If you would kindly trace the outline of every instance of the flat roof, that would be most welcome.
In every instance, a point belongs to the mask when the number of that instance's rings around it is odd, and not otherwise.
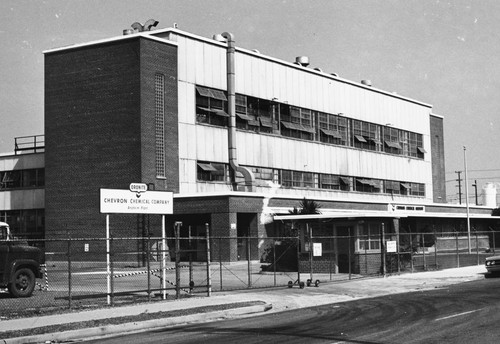
[[[47,54],[69,50],[96,45],[114,42],[124,40],[132,39],[140,37],[156,41],[162,43],[177,46],[177,42],[172,41],[156,37],[151,35],[150,32],[142,32],[140,33],[136,33],[127,35],[115,36],[110,38],[98,40],[82,43],[75,44],[67,46],[59,47],[42,51],[43,54]]]
[[[160,42],[177,46],[177,42],[163,38],[155,37],[155,35],[159,35],[165,33],[172,33],[180,35],[209,44],[216,45],[225,48],[227,44],[212,39],[193,34],[174,28],[165,28],[157,30],[139,32],[126,35],[115,36],[110,38],[98,40],[51,49],[42,52],[46,54],[73,49],[112,42],[140,37],[155,40]],[[236,47],[236,51],[259,58],[277,63],[312,74],[334,80],[371,91],[427,107],[432,109],[432,105],[407,97],[402,96],[398,94],[362,84],[361,82],[356,82],[342,78],[335,74],[323,72],[315,69],[302,66],[295,63],[283,60],[262,54],[257,51]]]

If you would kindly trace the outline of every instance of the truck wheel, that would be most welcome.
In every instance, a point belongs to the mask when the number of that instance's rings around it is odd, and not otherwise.
[[[8,288],[12,296],[17,297],[28,297],[32,294],[35,287],[35,276],[32,270],[28,268],[21,268],[14,273],[13,279]]]

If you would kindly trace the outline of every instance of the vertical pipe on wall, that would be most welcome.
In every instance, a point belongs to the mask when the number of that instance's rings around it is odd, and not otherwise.
[[[233,190],[237,192],[236,175],[235,177],[236,172],[240,172],[244,176],[245,184],[245,191],[254,192],[255,177],[251,170],[238,165],[236,150],[236,121],[235,98],[235,46],[234,37],[231,33],[225,32],[221,35],[227,40],[227,57],[226,61],[227,67],[227,82],[228,104],[229,121],[228,134],[229,163],[234,173],[231,174],[231,181],[233,185]]]

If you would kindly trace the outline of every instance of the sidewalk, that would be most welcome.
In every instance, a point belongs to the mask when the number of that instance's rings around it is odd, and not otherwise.
[[[257,289],[229,292],[214,292],[211,297],[197,297],[181,299],[173,301],[163,301],[127,306],[45,316],[10,320],[0,320],[0,343],[14,343],[58,341],[142,330],[158,327],[163,327],[195,322],[203,322],[229,318],[265,312],[277,312],[294,309],[321,305],[406,292],[427,290],[484,278],[485,270],[483,265],[445,270],[403,274],[397,276],[364,278],[332,283],[322,283],[317,287],[307,287],[301,290],[296,286],[288,288]],[[199,314],[193,314],[146,321],[81,329],[67,332],[38,335],[29,337],[2,339],[2,334],[8,331],[31,330],[35,328],[66,324],[75,324],[75,329],[80,322],[140,315],[161,312],[192,309],[200,307],[212,307],[242,303],[251,302],[260,303],[247,307],[240,307]]]

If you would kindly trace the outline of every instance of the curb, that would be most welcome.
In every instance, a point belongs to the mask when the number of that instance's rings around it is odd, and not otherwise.
[[[213,312],[195,314],[177,317],[150,320],[139,322],[134,322],[90,328],[86,328],[56,333],[51,333],[0,340],[0,344],[21,344],[41,342],[59,342],[82,339],[98,338],[104,336],[144,331],[157,328],[196,323],[217,321],[250,314],[265,312],[272,309],[272,304],[265,304],[263,305],[258,305],[231,309]]]

